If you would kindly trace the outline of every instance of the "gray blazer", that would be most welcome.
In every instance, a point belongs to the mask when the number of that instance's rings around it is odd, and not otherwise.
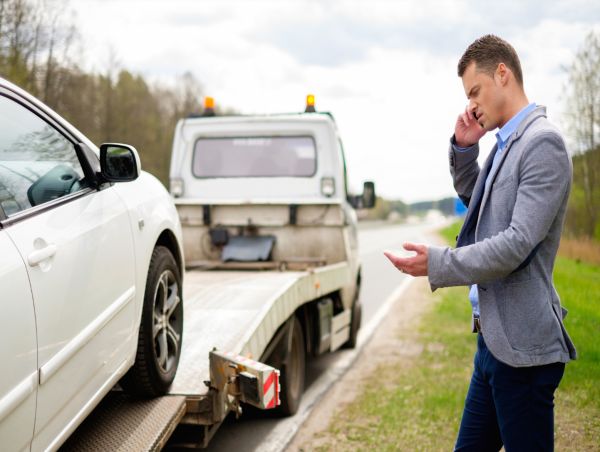
[[[560,239],[572,181],[572,162],[564,141],[558,129],[547,120],[545,107],[539,105],[527,115],[510,138],[490,178],[488,190],[484,192],[484,184],[497,148],[496,144],[481,170],[477,160],[479,149],[477,144],[465,151],[458,151],[451,143],[449,151],[450,169],[456,191],[468,208],[464,224],[457,239],[456,250],[449,247],[430,247],[428,261],[429,280],[432,290],[443,287],[479,284],[479,307],[482,330],[488,349],[499,361],[515,367],[535,366],[558,362],[566,363],[577,358],[576,350],[563,325],[566,312],[553,285],[553,268]]]

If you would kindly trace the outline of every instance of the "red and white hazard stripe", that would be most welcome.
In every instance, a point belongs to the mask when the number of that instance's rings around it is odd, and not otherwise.
[[[279,395],[279,371],[275,370],[270,373],[263,385],[263,389],[265,408],[273,408],[280,404]]]

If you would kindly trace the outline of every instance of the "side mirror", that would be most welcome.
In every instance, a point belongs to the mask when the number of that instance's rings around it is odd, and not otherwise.
[[[100,162],[102,178],[108,182],[127,182],[135,180],[139,177],[141,170],[141,163],[136,149],[132,146],[115,143],[106,143],[101,145],[100,150]]]
[[[370,208],[374,207],[376,199],[374,184],[373,182],[365,182],[364,187],[363,194],[358,196],[348,196],[348,201],[352,207],[356,208],[354,209]]]
[[[363,201],[363,208],[374,208],[376,199],[375,191],[375,187],[373,182],[365,182],[364,184],[363,197],[362,195]]]

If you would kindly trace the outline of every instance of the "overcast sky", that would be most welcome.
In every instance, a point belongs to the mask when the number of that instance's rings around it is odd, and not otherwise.
[[[85,47],[84,67],[100,71],[105,68],[111,46],[123,67],[167,84],[186,71],[194,73],[217,103],[247,114],[303,111],[306,93],[316,95],[316,110],[333,112],[344,143],[350,183],[356,189],[366,180],[374,180],[379,196],[411,202],[454,196],[447,160],[447,148],[457,115],[467,103],[460,79],[456,75],[456,63],[468,45],[483,34],[494,33],[509,41],[517,50],[523,67],[526,92],[530,101],[547,106],[549,119],[561,128],[562,96],[567,74],[560,68],[568,65],[590,29],[600,30],[600,1],[435,1],[278,1],[71,0]],[[486,156],[496,140],[491,132],[482,141],[482,157]]]

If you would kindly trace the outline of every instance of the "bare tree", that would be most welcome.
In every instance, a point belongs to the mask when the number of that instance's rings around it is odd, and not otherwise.
[[[127,142],[137,147],[145,169],[167,184],[170,155],[174,129],[178,120],[203,111],[204,89],[199,81],[190,71],[177,78],[174,85],[150,84],[142,75],[126,71],[118,60],[114,48],[110,48],[107,63],[100,72],[87,72],[75,63],[69,53],[73,44],[82,43],[75,27],[73,18],[68,15],[67,0],[0,0],[0,75],[28,91],[51,107],[97,144],[104,142]],[[21,154],[33,149],[34,141],[32,137],[25,137],[21,146],[15,148],[15,153]],[[0,189],[0,202],[10,199],[14,190],[5,184]],[[224,110],[216,106],[218,114],[235,112],[230,109]],[[51,152],[61,152],[60,148]]]
[[[574,153],[580,156],[582,167],[582,181],[589,218],[586,234],[594,236],[597,219],[597,213],[594,196],[596,176],[593,171],[594,167],[590,161],[591,152],[595,150],[599,143],[600,127],[600,36],[592,31],[587,35],[581,48],[577,53],[575,59],[569,69],[569,84],[567,88],[567,106],[565,118],[568,126],[567,133],[575,145]]]

